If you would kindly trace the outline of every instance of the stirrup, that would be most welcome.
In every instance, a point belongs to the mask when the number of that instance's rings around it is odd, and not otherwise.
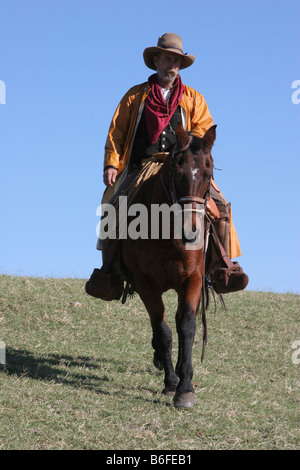
[[[234,292],[245,289],[248,284],[249,280],[248,275],[244,272],[242,268],[237,261],[234,262],[233,263],[220,242],[216,232],[215,227],[211,225],[212,230],[211,232],[214,243],[217,250],[219,254],[219,258],[220,262],[219,267],[210,272],[210,278],[211,284],[214,290],[218,294],[223,294],[227,293]]]
[[[214,290],[218,294],[222,294],[239,291],[245,289],[248,284],[249,280],[247,275],[240,266],[238,262],[233,262],[231,267],[221,267],[216,269],[213,274],[211,272],[210,277],[211,283]]]

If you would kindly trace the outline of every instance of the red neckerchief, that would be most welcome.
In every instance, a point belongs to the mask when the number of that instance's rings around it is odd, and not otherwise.
[[[148,134],[151,144],[155,143],[163,130],[168,124],[182,98],[185,87],[182,83],[180,75],[177,75],[176,82],[172,89],[167,102],[163,98],[157,78],[157,74],[154,74],[149,77],[148,82],[151,88],[151,90],[145,101],[145,116]]]

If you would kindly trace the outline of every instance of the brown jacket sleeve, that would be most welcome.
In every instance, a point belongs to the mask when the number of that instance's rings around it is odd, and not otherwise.
[[[126,93],[120,102],[115,112],[111,122],[105,146],[104,167],[109,166],[113,166],[121,172],[124,168],[126,166],[133,139],[139,109],[142,102],[146,97],[149,92],[149,88],[146,82],[142,84],[135,86]]]

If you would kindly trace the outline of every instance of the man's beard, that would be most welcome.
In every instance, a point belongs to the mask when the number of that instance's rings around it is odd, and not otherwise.
[[[160,79],[164,82],[168,83],[172,83],[174,82],[176,78],[178,73],[174,70],[172,69],[165,72],[161,72],[158,70],[157,69],[157,73]]]

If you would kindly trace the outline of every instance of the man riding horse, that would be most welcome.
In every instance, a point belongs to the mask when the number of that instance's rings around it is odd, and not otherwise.
[[[129,178],[131,174],[152,159],[159,158],[166,159],[176,142],[175,131],[179,124],[192,136],[203,137],[208,129],[213,126],[213,120],[203,96],[192,88],[182,83],[179,71],[191,66],[196,58],[192,55],[188,55],[183,52],[182,39],[175,33],[166,33],[158,39],[157,46],[145,48],[143,56],[146,66],[156,71],[146,82],[131,88],[124,96],[118,106],[111,122],[105,147],[104,170],[104,182],[106,187],[101,204],[108,203]],[[217,292],[220,284],[214,279],[220,268],[232,270],[230,259],[241,255],[239,241],[231,217],[230,203],[227,202],[212,179],[210,196],[216,205],[218,214],[214,221],[214,241],[210,240],[210,255],[209,275],[212,285]],[[86,286],[87,293],[96,297],[108,300],[120,298],[120,285],[123,281],[113,266],[113,259],[116,252],[116,244],[102,243],[99,239],[97,248],[102,249],[103,267],[95,270]],[[246,286],[234,284],[231,290],[238,290]],[[222,292],[231,292],[230,285]],[[223,262],[227,258],[230,263]]]

